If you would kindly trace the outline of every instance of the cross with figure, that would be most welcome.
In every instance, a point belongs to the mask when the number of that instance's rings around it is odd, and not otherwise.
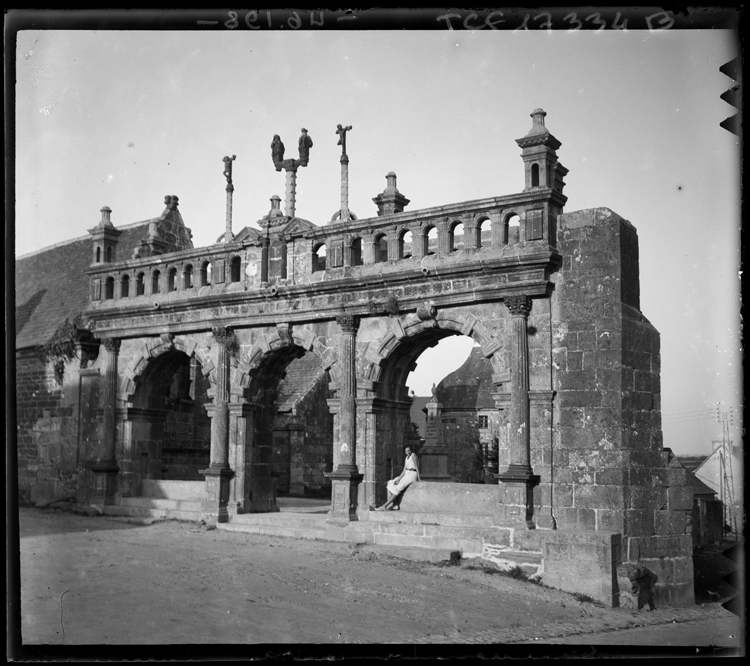
[[[342,146],[342,155],[346,155],[346,135],[347,131],[352,130],[352,126],[348,126],[344,127],[338,123],[336,133],[340,136],[337,144]]]
[[[226,178],[228,186],[232,184],[232,162],[236,159],[236,155],[232,155],[231,158],[228,156],[223,157],[223,161],[225,165],[223,174]]]

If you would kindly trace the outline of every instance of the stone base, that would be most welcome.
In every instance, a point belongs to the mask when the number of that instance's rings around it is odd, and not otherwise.
[[[115,461],[100,461],[86,461],[86,467],[93,473],[94,479],[93,495],[90,501],[93,504],[114,505],[116,502],[117,478],[119,467]]]
[[[278,512],[279,508],[277,504],[276,483],[276,479],[272,476],[256,478],[251,479],[249,497],[242,501],[242,513],[259,513]]]
[[[331,479],[332,485],[332,507],[327,521],[335,523],[346,523],[358,520],[357,512],[358,494],[358,486],[364,476],[353,469],[339,469],[334,472],[326,473],[326,477]]]
[[[510,524],[524,525],[529,529],[534,529],[536,526],[533,513],[533,488],[539,481],[540,477],[532,474],[530,468],[511,466],[504,472],[495,476],[500,482],[498,494],[498,516],[503,523]]]
[[[439,449],[427,448],[420,451],[420,479],[424,481],[451,481],[451,477],[448,473],[448,458],[447,451]]]
[[[229,521],[228,503],[230,480],[234,472],[228,468],[210,468],[199,471],[205,475],[205,494],[201,502],[201,519],[207,524],[212,525]]]

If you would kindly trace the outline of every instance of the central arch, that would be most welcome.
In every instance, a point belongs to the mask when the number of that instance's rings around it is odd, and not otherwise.
[[[410,410],[411,402],[406,384],[409,373],[415,369],[417,360],[422,353],[446,337],[461,335],[469,336],[478,344],[483,355],[491,365],[493,380],[501,381],[506,376],[502,338],[472,314],[447,311],[438,312],[431,304],[427,303],[415,313],[389,320],[388,330],[366,348],[358,380],[361,396],[357,404],[362,416],[358,421],[365,427],[357,435],[364,443],[362,453],[368,461],[359,501],[376,505],[384,500],[385,482],[390,477],[391,469],[402,464],[403,448],[408,444],[413,446]]]

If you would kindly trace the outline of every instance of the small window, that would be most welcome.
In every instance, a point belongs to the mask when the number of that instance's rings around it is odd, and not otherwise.
[[[105,284],[105,299],[110,300],[114,298],[114,284],[115,282],[114,277],[107,277]]]
[[[464,246],[464,227],[463,223],[459,222],[454,224],[451,228],[449,242],[450,240],[450,252],[462,250]]]
[[[111,247],[107,247],[106,255],[107,257],[107,263],[111,263],[112,261],[112,247],[110,246]]]
[[[177,269],[173,267],[168,270],[168,283],[167,288],[168,292],[176,291],[177,289],[176,279],[177,275]]]
[[[326,245],[321,243],[314,247],[312,255],[312,272],[324,271],[326,268]]]
[[[231,282],[239,282],[241,278],[241,259],[238,255],[232,258],[230,266],[230,278]]]
[[[142,272],[137,275],[136,280],[136,296],[144,295],[145,291],[145,276]]]
[[[438,240],[437,227],[431,226],[424,230],[423,241],[424,239],[424,256],[437,254]]]
[[[388,262],[388,240],[385,235],[381,235],[375,238],[375,263]]]
[[[491,221],[485,218],[478,221],[476,227],[476,247],[478,248],[491,246],[492,233],[491,230]]]
[[[359,266],[363,264],[362,251],[362,242],[361,238],[356,238],[352,240],[350,247],[350,266]]]
[[[531,167],[531,187],[535,187],[539,186],[539,176],[540,178],[539,169],[539,165],[535,163]]]
[[[121,279],[121,298],[125,298],[129,297],[129,275],[123,275]]]
[[[399,259],[404,259],[412,257],[412,234],[410,230],[405,230],[400,234],[399,239]]]
[[[193,286],[193,266],[189,264],[185,266],[183,276],[183,289],[191,289]]]
[[[152,275],[152,288],[151,290],[152,294],[156,294],[160,293],[160,271],[155,270]]]
[[[201,286],[209,286],[211,283],[211,263],[207,261],[202,263],[201,270]]]
[[[488,416],[486,415],[479,415],[479,428],[482,429],[487,429],[488,427]]]
[[[100,263],[101,261],[101,249],[98,245],[96,248],[96,263]]]

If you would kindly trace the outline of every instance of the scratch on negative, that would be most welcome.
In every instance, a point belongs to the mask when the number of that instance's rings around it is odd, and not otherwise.
[[[65,638],[65,633],[63,621],[63,598],[66,593],[70,591],[70,589],[69,589],[62,593],[61,598],[61,620],[60,618],[62,633],[62,644],[64,644]]]

